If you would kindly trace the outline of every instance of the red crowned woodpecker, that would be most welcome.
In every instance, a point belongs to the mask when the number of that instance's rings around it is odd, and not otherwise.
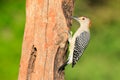
[[[72,67],[74,67],[74,66],[80,58],[87,46],[89,42],[90,38],[90,33],[89,29],[90,25],[90,19],[86,17],[77,17],[79,18],[75,17],[71,17],[80,23],[80,26],[73,36],[72,38],[72,36],[69,32],[69,37],[68,41],[70,45],[69,48],[69,52],[70,50],[69,56],[66,62],[59,68],[58,72],[61,71],[63,71],[65,68],[67,64],[72,64]]]

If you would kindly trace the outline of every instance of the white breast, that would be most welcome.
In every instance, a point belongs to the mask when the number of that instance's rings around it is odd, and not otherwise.
[[[81,33],[85,31],[89,32],[89,29],[87,27],[83,28],[82,27],[77,30],[72,38],[72,40],[71,40],[69,48],[70,52],[68,59],[68,64],[71,64],[73,59],[73,52],[74,50],[76,37],[81,34]]]

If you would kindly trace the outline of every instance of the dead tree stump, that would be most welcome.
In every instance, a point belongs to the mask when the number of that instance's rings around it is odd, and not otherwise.
[[[63,62],[65,61],[64,56],[66,52],[67,46],[67,42],[68,36],[66,32],[68,31],[71,23],[71,19],[69,18],[72,14],[73,8],[73,4],[74,4],[73,0],[27,0],[26,3],[26,23],[25,27],[24,36],[22,47],[22,52],[20,64],[19,75],[18,80],[64,80],[64,73],[63,71],[60,75],[58,72],[58,69]]]

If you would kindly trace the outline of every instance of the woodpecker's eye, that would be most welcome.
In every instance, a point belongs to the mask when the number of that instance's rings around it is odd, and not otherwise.
[[[84,16],[82,19],[83,20],[85,20]]]

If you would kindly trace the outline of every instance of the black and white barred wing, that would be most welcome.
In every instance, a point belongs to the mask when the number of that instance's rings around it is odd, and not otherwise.
[[[74,43],[75,47],[73,53],[73,58],[72,67],[74,67],[74,66],[79,59],[80,57],[83,53],[87,46],[89,42],[90,37],[90,33],[89,33],[85,31],[83,32],[78,36],[76,37],[75,44]]]

